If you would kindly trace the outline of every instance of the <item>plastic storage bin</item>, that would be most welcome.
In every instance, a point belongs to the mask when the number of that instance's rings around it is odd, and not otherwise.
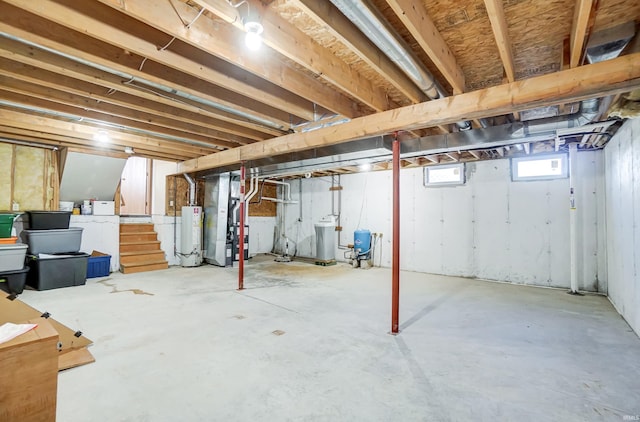
[[[10,271],[19,270],[24,267],[25,257],[27,249],[27,245],[21,244],[0,245],[0,271]]]
[[[88,257],[90,256],[85,253],[77,253],[51,257],[41,258],[28,255],[26,261],[30,269],[27,275],[27,284],[39,290],[45,290],[82,285],[86,283]]]
[[[13,229],[13,224],[16,214],[0,214],[0,238],[7,238],[11,237],[12,227]]]
[[[41,253],[48,254],[76,252],[80,250],[83,228],[71,228],[67,229],[37,230],[23,230],[21,234],[23,242],[28,244],[28,253],[32,255],[36,255]]]
[[[4,289],[10,293],[17,294],[21,294],[24,289],[29,269],[29,267],[25,267],[18,270],[0,272],[0,284]]]
[[[71,213],[70,211],[27,211],[29,218],[29,229],[36,230],[65,229],[69,228],[70,217]]]
[[[87,270],[87,278],[92,278],[108,276],[110,273],[110,263],[111,255],[105,254],[97,251],[93,251],[91,255],[88,259]]]

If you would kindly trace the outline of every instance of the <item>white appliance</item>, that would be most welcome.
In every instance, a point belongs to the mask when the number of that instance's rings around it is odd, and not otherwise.
[[[181,241],[180,256],[181,266],[186,267],[193,267],[201,265],[203,257],[202,252],[202,237],[203,233],[202,229],[203,217],[202,207],[198,206],[182,206],[182,212]]]

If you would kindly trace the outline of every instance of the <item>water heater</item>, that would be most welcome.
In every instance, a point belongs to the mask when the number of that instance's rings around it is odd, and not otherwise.
[[[181,266],[186,267],[192,267],[202,265],[202,234],[203,236],[202,226],[203,218],[202,207],[198,206],[182,206],[182,213],[181,239],[180,258]]]

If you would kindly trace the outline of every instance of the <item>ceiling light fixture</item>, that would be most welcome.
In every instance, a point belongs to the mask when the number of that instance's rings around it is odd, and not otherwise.
[[[95,133],[93,137],[95,141],[99,142],[100,143],[106,143],[110,142],[110,137],[107,131],[103,130],[100,130],[96,133]]]
[[[246,31],[245,39],[245,43],[248,49],[252,51],[257,51],[261,47],[262,43],[262,38],[263,26],[259,22],[255,21],[248,21],[244,23],[244,27]]]
[[[370,171],[372,167],[371,163],[364,163],[359,166],[359,169],[364,172]]]
[[[129,146],[127,146],[124,148],[124,152],[127,154],[133,154],[135,153],[133,148]]]

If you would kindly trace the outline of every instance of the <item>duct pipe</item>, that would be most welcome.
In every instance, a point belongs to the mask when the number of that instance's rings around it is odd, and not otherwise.
[[[240,185],[239,189],[240,197],[240,211],[239,244],[239,261],[238,284],[238,290],[243,290],[244,288],[243,284],[244,280],[244,236],[245,214],[245,165],[244,160],[241,164],[240,175]]]
[[[393,173],[392,177],[393,191],[393,213],[392,268],[392,300],[391,333],[396,335],[399,331],[399,301],[400,257],[400,195],[399,191],[400,187],[400,142],[396,136],[394,137],[392,150],[393,150],[392,168]]]
[[[570,128],[579,127],[591,122],[599,114],[600,98],[592,98],[594,99],[583,100],[580,104],[579,111],[573,114],[553,117],[523,122],[523,128],[515,132],[513,136],[523,136],[545,132],[552,132],[558,130]]]
[[[189,185],[189,206],[194,206],[196,201],[195,202],[196,192],[196,184],[192,177],[185,173],[184,176],[187,181]]]
[[[578,295],[578,276],[577,272],[578,268],[577,261],[577,231],[576,227],[577,221],[577,210],[575,192],[575,188],[577,165],[577,144],[572,142],[569,146],[569,168],[570,202],[569,219],[570,231],[569,235],[570,249],[570,294]]]
[[[366,0],[329,0],[347,17],[391,60],[432,100],[444,98],[447,94],[434,77],[413,55],[409,53],[410,49],[375,7],[371,6]],[[468,120],[455,123],[459,130],[464,131],[473,128]]]

